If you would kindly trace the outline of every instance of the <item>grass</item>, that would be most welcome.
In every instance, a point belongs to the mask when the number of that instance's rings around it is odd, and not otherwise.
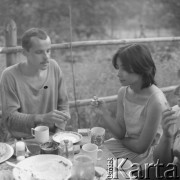
[[[76,88],[76,99],[86,99],[91,98],[95,95],[99,97],[108,96],[117,94],[118,90],[121,86],[117,77],[117,71],[113,67],[111,61],[113,54],[117,50],[117,46],[106,46],[104,47],[86,48],[74,50],[74,72]],[[180,84],[180,77],[179,79],[180,71],[180,64],[179,60],[180,54],[179,49],[179,43],[173,43],[161,43],[147,44],[150,49],[157,68],[156,80],[159,87],[163,87]],[[71,113],[72,117],[69,123],[68,127],[71,129],[77,129],[77,123],[79,119],[81,129],[91,126],[104,126],[103,120],[103,116],[99,114],[93,114],[93,111],[90,106],[78,108],[78,113],[75,109],[71,109]],[[55,51],[52,56],[57,60],[59,64],[62,68],[65,75],[68,92],[70,100],[74,100],[73,87],[72,77],[71,64],[70,52],[66,51]],[[112,116],[115,120],[116,110],[116,103],[108,103],[108,109],[111,113]],[[171,106],[172,105],[176,104],[176,98],[172,93],[168,93],[166,96]]]

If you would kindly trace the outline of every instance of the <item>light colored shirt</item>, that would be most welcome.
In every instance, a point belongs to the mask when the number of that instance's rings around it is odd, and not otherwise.
[[[159,103],[163,106],[167,103],[167,101],[165,97],[163,92],[158,88],[156,88],[155,92],[151,94],[147,100],[144,105],[137,104],[129,101],[128,100],[126,97],[127,89],[129,87],[126,87],[124,93],[123,105],[124,109],[124,119],[126,127],[126,136],[134,138],[138,138],[140,135],[145,123],[145,121],[147,114],[147,110],[149,106],[150,102],[150,99],[156,97],[159,99]],[[157,134],[158,139],[156,140],[157,142],[162,134],[162,128],[160,123],[158,129],[157,133],[158,135]]]
[[[31,135],[31,128],[35,128],[34,119],[35,114],[44,114],[49,112],[55,109],[62,111],[69,115],[69,111],[68,98],[64,81],[63,74],[59,66],[55,60],[50,59],[50,62],[48,68],[48,72],[47,77],[43,86],[39,89],[35,89],[28,81],[26,76],[21,73],[20,68],[20,63],[16,64],[5,69],[2,74],[1,81],[1,91],[2,111],[2,115],[3,121],[11,135],[15,137],[25,137]],[[58,128],[63,129],[65,128],[65,124],[58,124]],[[53,129],[56,125],[52,122],[49,129]]]
[[[163,109],[167,107],[167,101],[164,94],[159,88],[154,85],[153,85],[154,90],[152,94],[146,99],[148,100],[143,103],[145,104],[137,104],[139,103],[129,101],[126,96],[128,87],[127,86],[121,87],[121,91],[123,94],[123,109],[124,109],[123,113],[123,117],[126,129],[126,137],[134,138],[138,138],[141,134],[142,131],[144,127],[145,122],[147,115],[147,111],[149,107],[150,109],[150,104],[152,99],[156,99],[158,101],[159,105],[162,105]],[[105,142],[106,147],[114,154],[116,158],[124,158],[129,160],[133,162],[134,163],[142,163],[146,161],[146,158],[151,157],[149,156],[153,153],[154,147],[158,142],[159,141],[162,134],[162,130],[161,123],[159,123],[157,132],[153,142],[150,147],[146,150],[146,152],[142,154],[138,154],[128,149],[122,144],[121,140],[113,138]]]

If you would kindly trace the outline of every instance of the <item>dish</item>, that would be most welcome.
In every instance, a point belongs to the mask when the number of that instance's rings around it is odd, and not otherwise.
[[[53,142],[47,142],[40,145],[41,150],[41,154],[57,154],[58,156],[58,148],[59,144],[55,142],[51,141]]]
[[[96,165],[95,170],[95,176],[94,180],[106,180],[107,178],[107,172],[104,168],[100,167],[97,167]]]
[[[4,143],[0,143],[0,152],[1,150],[0,155],[0,163],[1,163],[9,159],[14,153],[14,149],[8,144]]]
[[[55,134],[54,134],[52,138],[55,142],[60,143],[61,141],[67,139],[65,140],[69,140],[73,142],[73,144],[80,142],[82,139],[82,135],[76,132],[69,131],[65,131],[63,132],[59,132]]]
[[[24,160],[18,163],[17,166],[20,168],[15,168],[13,169],[13,173],[15,180],[67,180],[70,175],[71,175],[71,171],[72,165],[71,161],[61,156],[57,155],[45,154],[47,155],[38,155],[27,158]]]
[[[33,143],[32,144],[26,144],[26,145],[29,151],[31,151],[29,152],[30,153],[30,155],[37,155],[40,154],[40,146],[38,144],[35,144],[35,143],[34,144]],[[27,150],[26,150],[27,151]],[[28,153],[28,152],[27,153]]]

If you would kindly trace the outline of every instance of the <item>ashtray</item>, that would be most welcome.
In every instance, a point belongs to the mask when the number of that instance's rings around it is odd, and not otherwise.
[[[54,154],[58,155],[58,148],[59,144],[54,142],[48,142],[44,143],[40,145],[41,153],[42,154]]]

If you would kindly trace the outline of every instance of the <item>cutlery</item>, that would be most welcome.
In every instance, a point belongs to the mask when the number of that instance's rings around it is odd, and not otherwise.
[[[11,162],[7,161],[6,162],[7,164],[22,171],[25,171],[31,174],[31,176],[34,176],[35,177],[33,173],[30,169],[26,169],[23,167],[21,167]]]
[[[25,170],[28,171],[30,170],[24,169],[24,168],[17,165],[11,162],[7,161],[6,162],[7,164],[15,168],[17,168],[21,170]]]

